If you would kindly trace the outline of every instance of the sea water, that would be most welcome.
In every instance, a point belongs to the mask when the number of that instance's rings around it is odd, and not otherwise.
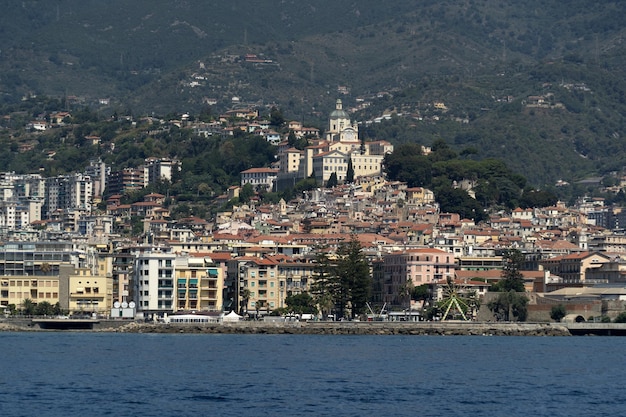
[[[133,334],[74,332],[32,332],[26,333],[0,333],[0,416],[443,416],[626,416],[626,392],[623,387],[626,368],[625,337],[492,337],[470,336],[364,336]]]

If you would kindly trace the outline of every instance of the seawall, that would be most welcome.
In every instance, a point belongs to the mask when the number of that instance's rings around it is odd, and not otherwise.
[[[556,323],[494,323],[428,322],[408,323],[386,322],[324,322],[290,323],[240,322],[238,323],[210,324],[164,324],[132,323],[113,329],[103,329],[99,331],[107,331],[137,333],[202,333],[209,334],[213,333],[228,334],[302,334],[325,335],[490,335],[525,336],[567,336],[571,335],[566,326]]]

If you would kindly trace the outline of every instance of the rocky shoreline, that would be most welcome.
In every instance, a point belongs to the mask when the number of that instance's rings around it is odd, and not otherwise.
[[[558,323],[529,323],[451,322],[321,322],[270,323],[249,321],[236,323],[176,324],[132,322],[112,322],[104,322],[92,330],[77,330],[91,332],[135,333],[170,334],[290,334],[313,335],[468,335],[495,336],[570,336],[571,334],[567,327]],[[43,330],[35,326],[18,323],[0,322],[0,332],[49,331],[59,330]]]
[[[521,323],[367,323],[289,323],[271,324],[259,322],[244,322],[242,323],[216,324],[155,324],[133,323],[114,329],[105,329],[99,330],[126,333],[172,333],[195,334],[297,334],[320,335],[470,335],[495,336],[571,336],[567,327],[558,324],[544,323],[531,324]]]

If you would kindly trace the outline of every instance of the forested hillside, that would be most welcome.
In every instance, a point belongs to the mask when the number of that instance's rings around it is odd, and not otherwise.
[[[409,142],[427,145],[441,138],[458,152],[469,148],[468,159],[504,158],[509,168],[541,187],[561,179],[571,181],[621,170],[626,144],[626,102],[624,1],[591,2],[454,0],[374,1],[284,0],[176,2],[167,0],[106,1],[86,0],[25,1],[5,4],[0,19],[0,102],[5,119],[2,128],[14,128],[36,114],[18,116],[14,112],[25,97],[47,96],[59,101],[47,111],[88,109],[102,119],[117,115],[218,114],[235,105],[254,105],[266,111],[274,104],[288,117],[322,128],[338,95],[362,125],[366,138],[387,139],[397,144]],[[10,152],[1,156],[6,166],[34,166],[45,161],[25,161],[25,157],[45,159],[41,154]],[[73,149],[56,137],[38,144],[43,149],[68,148],[60,155],[98,152],[80,144]],[[0,129],[0,140],[13,150],[32,138]],[[129,166],[142,155],[119,151],[114,163]],[[129,139],[112,130],[103,132],[125,150]],[[145,136],[128,134],[137,149]],[[170,153],[170,147],[153,148],[152,152]],[[390,120],[367,123],[387,113]],[[226,164],[227,158],[212,163]]]

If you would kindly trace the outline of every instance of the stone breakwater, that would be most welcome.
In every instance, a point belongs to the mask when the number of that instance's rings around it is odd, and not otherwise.
[[[121,327],[98,330],[105,331],[128,333],[170,333],[193,334],[298,334],[321,335],[470,335],[495,336],[571,336],[570,332],[565,326],[554,323],[454,323],[445,322],[409,323],[370,322],[312,323],[281,323],[241,322],[225,324],[170,324],[130,323]]]

